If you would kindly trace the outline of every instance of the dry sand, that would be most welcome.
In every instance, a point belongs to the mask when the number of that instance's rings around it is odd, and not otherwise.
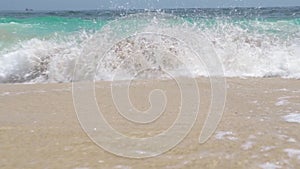
[[[199,116],[195,125],[187,137],[177,146],[159,157],[146,159],[132,159],[119,157],[105,151],[92,142],[82,129],[77,118],[73,105],[71,88],[71,84],[0,85],[0,168],[12,169],[17,168],[39,169],[43,168],[72,169],[114,168],[119,169],[164,168],[191,168],[195,169],[202,168],[263,168],[267,169],[288,168],[300,168],[300,124],[299,120],[300,108],[300,81],[275,78],[265,79],[227,79],[227,99],[223,118],[214,135],[203,145],[198,144],[198,138],[205,119],[210,101],[210,84],[206,78],[197,79],[200,89],[201,99]],[[99,106],[103,108],[104,115],[115,129],[127,135],[132,135],[137,137],[152,136],[157,134],[169,127],[175,119],[178,111],[178,101],[181,95],[173,81],[141,81],[130,88],[132,102],[140,109],[145,110],[149,105],[147,97],[150,90],[156,88],[161,88],[167,91],[168,103],[165,113],[160,119],[151,124],[138,126],[123,119],[117,113],[110,96],[110,86],[108,82],[101,82],[96,84],[96,90]]]

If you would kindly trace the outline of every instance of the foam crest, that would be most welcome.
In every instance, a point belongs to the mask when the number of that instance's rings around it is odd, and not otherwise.
[[[164,78],[168,76],[161,70],[168,70],[179,76],[190,76],[191,74],[184,74],[182,70],[187,67],[191,72],[193,77],[202,76],[208,76],[206,68],[196,56],[185,42],[190,41],[197,41],[199,49],[207,55],[214,51],[204,49],[207,44],[212,46],[222,62],[226,77],[267,77],[300,78],[300,35],[299,26],[293,21],[286,20],[282,21],[265,21],[251,20],[235,22],[231,20],[216,19],[213,24],[207,24],[208,20],[189,21],[156,14],[148,14],[146,18],[138,15],[125,22],[117,21],[94,32],[81,31],[70,34],[55,36],[47,39],[35,38],[20,42],[13,46],[5,48],[0,51],[0,83],[7,83],[70,82],[74,80],[80,80],[96,69],[96,80],[113,80],[118,72],[124,73],[115,80],[128,79],[134,76],[138,78]],[[74,66],[78,57],[84,58],[79,64],[82,74],[78,79],[73,79]],[[116,42],[111,46],[107,46],[116,39],[117,34],[124,37],[122,41]],[[131,24],[140,28],[139,32],[132,32]],[[176,35],[180,36],[185,35],[183,43],[180,39],[171,38]],[[102,49],[109,49],[102,55]]]

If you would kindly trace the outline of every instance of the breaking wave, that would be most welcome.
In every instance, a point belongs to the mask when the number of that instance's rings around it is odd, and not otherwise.
[[[122,72],[119,80],[131,78],[142,70],[151,68],[153,70],[144,72],[139,78],[164,78],[165,75],[162,70],[168,70],[179,76],[191,76],[183,73],[183,66],[191,70],[193,77],[209,75],[201,62],[187,45],[173,36],[184,36],[184,42],[197,40],[199,49],[209,44],[214,50],[202,50],[208,55],[216,53],[222,63],[225,77],[267,77],[300,78],[300,40],[299,19],[260,20],[248,19],[235,20],[228,18],[198,19],[191,20],[166,17],[156,14],[145,17],[135,17],[135,20],[125,20],[128,24],[121,20],[112,22],[120,25],[112,28],[110,24],[95,31],[89,31],[81,30],[70,33],[56,34],[50,37],[33,37],[17,42],[13,45],[0,48],[0,83],[19,83],[28,82],[32,83],[53,82],[72,82],[76,60],[80,58],[85,58],[79,63],[84,77],[96,65],[97,69],[96,80],[113,80],[117,72]],[[138,26],[141,33],[133,33],[134,36],[127,36],[108,48],[106,43],[112,41],[111,33],[115,31],[130,35],[130,24]],[[98,56],[98,51],[107,49],[105,56]],[[6,32],[6,38],[10,35]]]

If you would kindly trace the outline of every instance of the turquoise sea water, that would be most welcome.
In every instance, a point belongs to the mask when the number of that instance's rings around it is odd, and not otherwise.
[[[150,18],[152,14],[160,13],[173,15],[177,17],[168,21],[177,27],[168,27],[173,32],[180,32],[178,27],[183,27],[185,22],[195,27],[208,38],[214,46],[216,52],[224,64],[225,76],[244,76],[265,77],[276,76],[294,78],[300,78],[300,7],[290,7],[288,8],[239,8],[217,9],[173,9],[152,11],[142,10],[112,11],[108,10],[96,11],[36,11],[32,12],[8,11],[0,11],[0,82],[24,82],[33,81],[37,82],[58,81],[71,81],[71,71],[61,70],[52,63],[54,58],[60,58],[62,62],[61,64],[68,65],[70,70],[76,57],[81,54],[83,44],[90,38],[98,34],[106,25],[115,20],[131,15],[142,13],[148,13]],[[38,60],[48,59],[46,67],[35,69],[40,66],[40,62],[36,61],[32,62],[33,58],[39,58]],[[143,18],[135,17],[135,22],[145,25]],[[99,40],[99,44],[95,44],[94,48],[101,48],[101,40]],[[199,69],[195,75],[205,75]],[[56,74],[61,71],[65,74]],[[155,28],[150,29],[155,33]],[[99,80],[107,78],[99,77]],[[179,20],[176,18],[183,18],[183,20]],[[158,26],[157,29],[163,29]]]

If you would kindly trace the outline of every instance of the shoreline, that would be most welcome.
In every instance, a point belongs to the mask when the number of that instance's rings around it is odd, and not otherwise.
[[[292,114],[296,115],[296,120],[300,112],[300,80],[294,79],[270,78],[226,78],[227,84],[227,97],[223,117],[214,135],[204,144],[199,145],[198,140],[207,112],[210,101],[210,84],[208,78],[196,78],[200,94],[203,98],[201,102],[198,117],[194,126],[191,131],[181,143],[169,151],[159,157],[140,160],[119,157],[105,151],[92,142],[82,129],[77,118],[73,105],[71,83],[29,84],[0,84],[0,168],[68,168],[72,169],[95,168],[124,168],[128,169],[143,168],[262,168],[272,167],[277,168],[297,168],[300,164],[300,121],[289,122],[286,117]],[[167,91],[168,103],[166,110],[161,119],[149,125],[136,125],[125,120],[119,115],[110,98],[110,82],[97,82],[95,90],[99,106],[103,109],[103,114],[107,120],[115,129],[127,135],[138,137],[153,136],[160,133],[169,127],[175,120],[174,112],[178,112],[178,101],[181,96],[173,80],[142,80],[130,87],[132,102],[138,109],[145,110],[149,107],[148,95],[151,90],[158,88]]]

